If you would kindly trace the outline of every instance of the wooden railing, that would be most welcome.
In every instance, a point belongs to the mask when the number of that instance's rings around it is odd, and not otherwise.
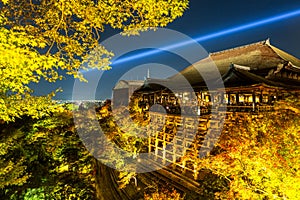
[[[256,105],[255,107],[251,106],[244,106],[244,105],[242,106],[228,105],[226,110],[229,112],[261,112],[274,111],[274,106],[270,105],[260,105],[262,106]]]

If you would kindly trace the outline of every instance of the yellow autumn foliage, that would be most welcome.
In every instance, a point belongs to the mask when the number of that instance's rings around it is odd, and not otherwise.
[[[15,1],[5,0],[0,0],[3,4],[0,7],[0,50],[1,54],[0,61],[0,123],[4,121],[10,121],[17,117],[24,115],[32,115],[36,117],[41,116],[40,111],[31,111],[39,107],[43,107],[41,112],[47,113],[49,101],[53,95],[41,98],[35,97],[40,104],[38,107],[34,101],[32,105],[20,102],[20,100],[27,99],[32,99],[32,91],[29,86],[30,83],[38,83],[42,78],[49,82],[54,82],[62,79],[65,74],[84,80],[83,76],[78,69],[86,70],[90,68],[104,69],[105,70],[109,69],[110,61],[114,54],[98,43],[101,38],[101,34],[109,26],[115,29],[119,29],[126,35],[138,34],[140,31],[144,31],[158,27],[163,27],[177,18],[183,15],[188,6],[188,0],[101,0],[97,1],[83,0],[51,0],[31,1],[19,0]],[[88,55],[96,48],[97,50],[97,56],[92,58]]]
[[[216,175],[221,179],[225,179],[227,183],[228,188],[214,194],[216,199],[292,199],[296,200],[299,199],[300,183],[300,145],[299,124],[300,121],[299,114],[294,110],[299,109],[299,100],[295,97],[292,104],[287,100],[280,103],[292,108],[272,113],[264,113],[263,119],[251,118],[245,120],[244,125],[233,127],[227,134],[223,133],[217,145],[219,153],[215,155],[210,155],[202,159],[198,159],[198,169],[205,169]]]

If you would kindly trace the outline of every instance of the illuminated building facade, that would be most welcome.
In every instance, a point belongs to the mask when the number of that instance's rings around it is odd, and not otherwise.
[[[273,111],[275,102],[282,99],[291,94],[300,95],[300,60],[293,56],[277,48],[270,44],[269,40],[260,42],[210,54],[208,59],[206,58],[185,69],[178,74],[164,80],[160,80],[148,78],[131,96],[131,102],[136,102],[146,116],[145,119],[149,116],[148,112],[152,105],[160,103],[162,111],[167,112],[168,115],[160,114],[159,111],[151,114],[151,120],[154,125],[153,132],[149,131],[149,138],[148,147],[149,153],[153,155],[155,159],[159,159],[172,164],[174,170],[179,171],[183,174],[196,180],[199,178],[199,172],[194,160],[200,155],[203,150],[211,148],[210,145],[215,143],[218,138],[211,137],[209,142],[203,142],[207,134],[219,131],[228,132],[230,126],[234,124],[238,126],[247,116],[260,117],[262,112]],[[198,69],[210,70],[207,64],[211,59],[220,71],[222,79],[211,79],[212,81],[224,83],[225,88],[216,88],[213,90],[208,90],[207,86],[202,76],[198,73]],[[185,78],[193,88],[192,92],[183,88],[173,92],[165,86],[180,84],[181,76]],[[224,123],[219,121],[218,116],[214,118],[209,114],[213,112],[217,113],[226,112],[226,119]],[[129,96],[123,94],[124,100],[128,103],[130,101]],[[197,122],[191,115],[198,115]],[[129,91],[129,86],[121,88]],[[119,92],[120,87],[116,87],[115,92]],[[215,103],[219,104],[215,108],[211,105]],[[173,145],[171,149],[166,148],[169,145]]]
[[[270,109],[274,102],[283,98],[289,93],[297,93],[300,89],[300,60],[297,58],[271,45],[269,40],[259,42],[235,48],[210,54],[209,57],[204,59],[185,69],[178,74],[171,77],[165,80],[157,80],[148,78],[145,83],[131,98],[140,98],[140,105],[146,109],[159,102],[170,113],[176,114],[192,112],[199,112],[199,107],[202,114],[210,112],[210,107],[213,101],[222,104],[227,104],[227,111],[257,111],[266,109]],[[210,79],[215,82],[222,81],[225,87],[225,93],[218,90],[209,91],[203,78],[198,71],[205,69],[210,70],[206,63],[213,61],[220,72],[223,80]],[[183,89],[175,93],[161,85],[175,85],[180,83],[182,75],[187,80],[192,87],[197,97],[194,101],[190,99],[193,95]],[[183,108],[180,104],[186,101],[192,102],[193,105],[184,104]]]

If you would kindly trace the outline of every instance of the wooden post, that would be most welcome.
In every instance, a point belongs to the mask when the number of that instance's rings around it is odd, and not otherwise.
[[[231,93],[229,91],[227,94],[227,104],[230,105],[231,103],[231,98],[230,100]]]
[[[212,104],[216,103],[214,101],[214,94],[212,93],[210,93],[210,96],[211,100],[210,100]]]
[[[263,97],[262,90],[261,89],[259,100],[261,105],[263,102]]]
[[[239,92],[237,92],[236,95],[236,105],[239,105]]]
[[[163,141],[163,164],[165,164],[166,160],[166,132],[164,132]]]
[[[148,140],[148,151],[150,156],[151,150],[151,145],[152,145],[151,143],[152,139],[151,141],[152,132],[151,131],[153,130],[148,127],[150,126],[147,126]],[[155,120],[157,119],[153,119],[154,122]],[[152,116],[153,118],[154,118],[154,116]],[[156,130],[155,128],[154,131]],[[156,118],[156,115],[155,117]]]
[[[173,142],[173,169],[177,168],[176,167],[176,137],[174,137]]]
[[[158,152],[158,137],[159,131],[156,131],[155,144],[155,160],[157,160]]]
[[[187,173],[186,172],[186,167],[185,169],[186,164],[186,160],[184,159],[182,162],[183,174]]]
[[[253,109],[252,109],[254,113],[256,106],[256,98],[255,91],[253,91],[252,94],[252,101]]]
[[[197,180],[198,178],[198,174],[199,174],[197,170],[197,165],[195,164],[193,165],[194,169],[193,171],[194,173],[194,180]]]
[[[149,136],[148,141],[148,150],[150,156],[151,150],[151,136]]]

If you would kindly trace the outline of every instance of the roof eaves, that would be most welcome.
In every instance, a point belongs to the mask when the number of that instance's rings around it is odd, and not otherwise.
[[[269,43],[266,43],[267,46],[271,48],[274,53],[276,54],[282,59],[287,62],[289,62],[293,65],[296,66],[300,66],[300,60],[296,57],[278,48],[274,46]]]

